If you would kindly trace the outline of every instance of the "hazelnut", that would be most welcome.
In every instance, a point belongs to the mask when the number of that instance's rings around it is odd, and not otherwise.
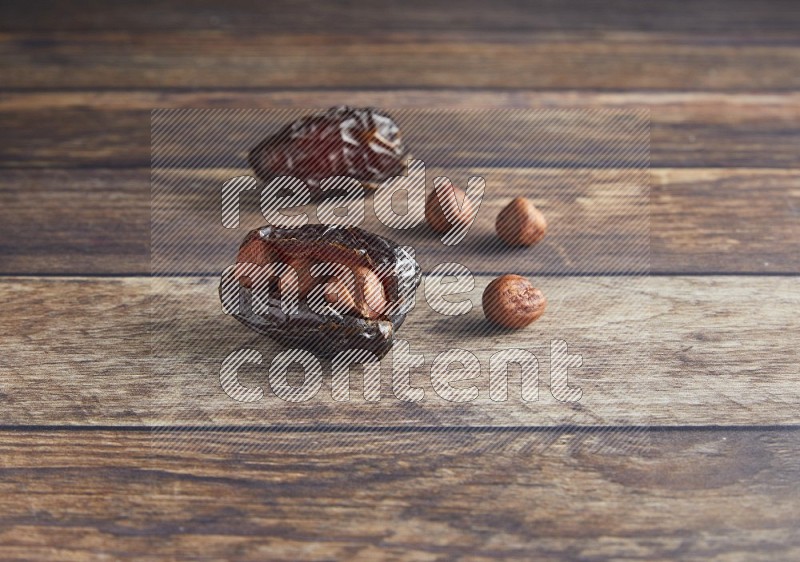
[[[517,197],[508,204],[498,215],[496,219],[496,229],[498,236],[508,244],[514,246],[529,246],[537,243],[545,236],[547,229],[547,223],[544,216],[533,204],[530,200],[522,197]]]
[[[324,301],[334,306],[340,313],[345,314],[355,311],[357,307],[352,295],[343,281],[337,277],[333,277],[325,283],[325,291],[323,295]]]
[[[310,270],[314,262],[309,259],[302,258],[288,259],[286,264],[293,268],[296,275],[297,283],[297,294],[298,298],[302,299],[306,298],[311,290],[319,281],[311,275]],[[287,270],[280,278],[280,293],[282,294],[290,288],[288,284],[292,274]]]
[[[324,286],[324,291],[321,295],[324,301],[335,306],[338,311],[343,314],[352,313],[366,319],[377,319],[385,313],[389,305],[384,287],[376,273],[370,269],[362,266],[355,266],[352,268],[354,284],[352,293],[345,283],[337,276],[333,276],[319,283]]]
[[[453,185],[451,191],[446,188],[453,183],[447,181],[435,188],[426,201],[425,210],[425,216],[428,223],[433,230],[438,233],[446,233],[455,226],[468,226],[473,213],[473,207],[463,190]],[[459,208],[458,200],[464,201]],[[452,218],[453,222],[448,221],[448,217]]]
[[[357,265],[352,268],[355,279],[355,289],[356,293],[355,298],[356,309],[361,316],[368,319],[375,319],[381,316],[388,308],[388,299],[383,284],[377,274],[369,268]]]
[[[490,283],[483,292],[482,301],[484,314],[489,321],[497,325],[508,328],[523,328],[538,319],[544,312],[546,304],[546,299],[541,291],[533,286],[527,279],[518,275],[508,274],[497,278]]]

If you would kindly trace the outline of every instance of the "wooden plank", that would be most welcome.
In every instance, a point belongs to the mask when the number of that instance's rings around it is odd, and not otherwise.
[[[230,88],[452,88],[457,87],[530,89],[747,91],[796,90],[800,84],[796,69],[800,63],[800,44],[794,31],[776,34],[754,34],[742,41],[740,33],[720,33],[709,37],[689,32],[647,33],[611,30],[599,36],[593,31],[552,31],[532,34],[528,31],[476,33],[471,31],[397,32],[374,37],[359,33],[248,33],[177,29],[168,31],[10,32],[0,33],[0,54],[6,62],[4,89],[59,88],[219,88],[221,83]]]
[[[154,108],[281,108],[326,107],[343,103],[354,105],[374,105],[386,108],[441,108],[466,110],[475,108],[592,109],[625,109],[650,108],[651,132],[651,164],[657,167],[800,167],[800,157],[796,148],[800,142],[800,94],[625,93],[539,92],[442,91],[396,90],[387,91],[205,92],[201,93],[125,92],[66,92],[0,93],[0,167],[150,167],[150,111]]]
[[[790,174],[765,174],[752,170],[683,170],[651,170],[651,270],[658,272],[735,272],[731,264],[740,258],[748,260],[747,272],[767,272],[798,273],[800,263],[782,256],[783,252],[800,253],[795,234],[800,229],[797,181],[800,177]],[[765,226],[772,221],[775,228]],[[781,233],[789,233],[788,239]]]
[[[285,426],[354,425],[361,426],[556,426],[797,424],[800,399],[797,381],[800,286],[796,277],[751,277],[557,278],[537,276],[533,280],[549,298],[548,313],[529,329],[511,333],[488,330],[481,312],[479,295],[488,278],[477,277],[471,313],[454,319],[432,311],[422,296],[399,333],[426,362],[412,377],[413,384],[426,390],[423,402],[409,403],[396,398],[391,387],[391,357],[384,360],[381,402],[366,402],[361,394],[360,377],[354,377],[350,402],[332,400],[329,364],[322,363],[324,381],[320,391],[305,403],[288,403],[274,396],[266,380],[271,360],[280,349],[223,314],[218,303],[216,279],[78,278],[3,278],[0,287],[6,307],[0,349],[0,378],[5,406],[0,414],[2,424],[171,424]],[[469,349],[480,360],[479,397],[466,404],[441,399],[430,387],[429,368],[437,354],[451,348]],[[520,399],[518,373],[512,371],[508,402],[494,402],[487,397],[489,356],[500,349],[526,348],[540,359],[539,401],[524,402]],[[223,392],[218,371],[225,357],[243,347],[261,352],[264,365],[242,368],[243,385],[263,388],[265,397],[252,403],[237,402]],[[584,393],[577,403],[559,403],[550,393],[550,340],[566,340],[571,352],[583,355],[583,367],[570,371],[570,381]]]
[[[3,431],[0,436],[3,463],[0,469],[0,557],[46,560],[203,558],[249,560],[376,560],[437,560],[442,558],[547,560],[568,558],[585,560],[630,559],[734,560],[764,557],[790,560],[800,556],[797,456],[800,438],[798,431],[712,431],[684,430],[652,433],[644,447],[631,450],[617,435],[557,433],[543,439],[541,433],[470,432],[333,434],[310,434],[245,432],[237,443],[183,452],[154,449],[148,432],[88,431]],[[214,444],[215,433],[205,433],[201,441]],[[268,442],[279,445],[279,451],[261,446]]]
[[[563,108],[474,110],[416,108],[391,110],[391,114],[400,126],[408,151],[428,164],[443,167],[462,167],[623,168],[647,168],[649,161],[650,123],[648,110],[644,108]],[[242,166],[249,168],[246,158],[249,151],[266,137],[283,129],[287,124],[307,116],[315,110],[289,108],[272,111],[224,110],[218,111],[154,111],[151,116],[151,166],[158,170],[177,168],[209,168]]]
[[[133,170],[79,170],[15,171],[0,180],[0,199],[4,219],[0,224],[0,251],[4,257],[0,271],[7,273],[17,271],[36,271],[44,273],[60,273],[72,271],[103,273],[119,272],[130,273],[149,272],[150,240],[149,230],[150,226],[149,169]]]
[[[433,179],[440,176],[450,177],[458,185],[466,185],[468,177],[483,177],[486,184],[486,193],[472,228],[461,243],[447,246],[430,230],[422,217],[415,228],[402,230],[384,225],[376,215],[374,198],[371,193],[365,197],[363,228],[414,248],[423,269],[429,271],[440,263],[458,262],[475,272],[493,272],[511,269],[540,274],[558,274],[615,273],[640,274],[648,272],[650,243],[649,172],[646,167],[619,169],[514,170],[426,165],[425,173],[430,193]],[[231,264],[235,252],[247,232],[265,224],[256,189],[239,197],[240,224],[238,229],[225,228],[221,221],[221,186],[230,179],[249,172],[245,169],[175,170],[153,171],[153,208],[151,224],[155,233],[151,240],[153,273],[217,274]],[[502,208],[516,196],[532,197],[548,218],[548,236],[534,248],[520,250],[502,246],[496,234],[495,220]],[[316,204],[303,207],[312,222],[317,223]]]
[[[150,272],[150,170],[106,170],[8,170],[0,178],[0,198],[5,218],[0,224],[0,244],[3,254],[0,273],[107,273],[125,274]],[[800,173],[792,170],[655,169],[651,171],[650,226],[650,265],[653,272],[797,273],[800,269],[800,255],[797,214],[800,207]],[[570,242],[584,258],[574,263],[578,271],[619,270],[623,260],[616,258],[608,242],[603,253],[576,243],[584,236],[597,236],[606,224],[605,236],[622,235],[635,226],[597,213],[615,202],[600,191],[582,193],[585,199],[536,200],[551,217],[551,236],[533,250],[510,254],[485,252],[495,213],[513,191],[522,189],[534,196],[561,174],[573,179],[574,189],[590,189],[592,172],[540,170],[483,170],[490,179],[495,177],[473,232],[464,243],[464,250],[445,252],[440,242],[421,228],[403,235],[403,242],[416,246],[420,260],[428,266],[456,256],[467,260],[474,271],[497,271],[507,267],[509,259],[526,258],[514,266],[538,273],[568,271],[560,242]],[[183,244],[193,230],[215,251],[202,263],[195,263],[194,271],[211,271],[215,259],[218,266],[227,262],[242,235],[239,231],[215,232],[216,243],[208,236],[216,222],[215,204],[191,205],[193,198],[184,194],[181,205],[207,229],[198,231],[197,222],[187,221]],[[208,187],[210,194],[219,192],[214,177],[221,181],[248,171],[234,169],[186,173],[188,179]],[[369,211],[370,228],[397,239],[398,233],[378,224]],[[245,218],[255,227],[264,223],[252,206]],[[594,171],[594,176],[608,180],[613,171]],[[585,186],[579,178],[588,178]]]
[[[792,0],[753,3],[746,0],[702,0],[677,7],[653,0],[610,0],[602,3],[579,0],[566,0],[556,3],[539,3],[526,9],[512,0],[463,0],[455,11],[450,3],[442,0],[409,0],[401,5],[386,1],[377,9],[369,9],[357,1],[340,1],[332,5],[321,5],[311,0],[275,0],[266,4],[253,4],[244,0],[231,0],[223,6],[210,0],[161,2],[145,0],[132,5],[118,5],[96,0],[78,0],[68,8],[58,1],[39,2],[35,4],[9,3],[0,7],[0,31],[103,31],[111,29],[131,31],[174,30],[215,30],[229,32],[274,32],[319,33],[333,30],[377,37],[393,32],[415,30],[438,33],[444,30],[466,30],[474,32],[580,30],[596,31],[625,30],[689,32],[792,32],[800,25],[800,11]]]

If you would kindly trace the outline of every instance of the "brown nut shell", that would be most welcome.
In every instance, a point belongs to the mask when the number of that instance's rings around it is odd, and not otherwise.
[[[455,226],[467,226],[473,213],[473,206],[463,190],[453,185],[452,192],[443,188],[433,190],[426,200],[425,211],[425,217],[430,227],[437,233],[446,233]],[[447,219],[448,215],[454,218],[453,224]],[[464,201],[459,208],[458,201]]]
[[[508,204],[498,215],[496,219],[496,230],[499,237],[508,244],[514,246],[531,246],[543,239],[547,231],[547,223],[543,214],[533,204],[530,200],[522,197],[517,197]]]
[[[492,281],[483,292],[482,303],[485,316],[492,323],[502,327],[518,329],[527,326],[535,321],[544,313],[546,305],[546,299],[541,290],[537,289],[524,277],[512,274],[506,274]]]

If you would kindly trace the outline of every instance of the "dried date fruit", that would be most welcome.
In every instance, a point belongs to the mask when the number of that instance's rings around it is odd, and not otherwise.
[[[420,281],[420,268],[410,251],[385,238],[355,227],[335,227],[323,225],[306,225],[298,228],[263,227],[250,232],[240,247],[236,266],[227,270],[220,285],[220,295],[224,309],[245,325],[286,345],[311,351],[320,357],[331,357],[346,349],[366,349],[381,357],[390,349],[395,333],[403,323]],[[282,275],[264,280],[258,280],[258,269],[271,263],[281,263],[290,266]],[[298,306],[295,313],[283,313],[280,300],[286,296],[287,286],[297,290]],[[345,268],[349,275],[312,275],[311,268],[316,264],[327,264],[331,267]],[[256,311],[252,301],[257,297],[269,303],[266,309]],[[316,293],[320,296],[318,304],[311,301]]]
[[[287,125],[277,133],[265,139],[250,151],[248,160],[258,177],[265,181],[281,176],[292,176],[306,182],[314,196],[318,196],[320,182],[328,177],[343,176],[369,183],[379,182],[404,172],[406,153],[398,125],[390,116],[371,108],[354,108],[340,105],[321,113],[301,118]]]

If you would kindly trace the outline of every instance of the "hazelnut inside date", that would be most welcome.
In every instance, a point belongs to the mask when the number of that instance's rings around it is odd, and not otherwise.
[[[337,276],[332,276],[323,287],[323,298],[325,302],[333,306],[343,314],[347,314],[351,313],[357,309],[357,305],[353,297],[351,288]]]
[[[386,238],[357,227],[340,227],[317,224],[308,224],[297,228],[266,226],[251,231],[242,243],[234,266],[225,269],[220,281],[219,294],[224,311],[249,328],[282,344],[311,351],[318,357],[330,358],[347,349],[361,349],[382,357],[390,350],[395,335],[413,306],[422,271],[411,251]],[[269,264],[279,264],[274,267],[263,267]]]
[[[357,257],[348,249],[323,244],[305,243],[285,243],[278,245],[254,236],[245,241],[240,248],[236,263],[241,266],[237,271],[238,282],[249,289],[254,286],[252,276],[245,274],[247,265],[265,266],[270,263],[283,263],[292,268],[269,282],[267,287],[271,297],[280,298],[289,291],[296,290],[299,300],[307,300],[318,285],[320,298],[341,313],[371,320],[384,319],[389,303],[386,287],[376,272],[368,266],[367,260]],[[312,267],[318,264],[342,265],[348,269],[350,275],[312,275]]]

